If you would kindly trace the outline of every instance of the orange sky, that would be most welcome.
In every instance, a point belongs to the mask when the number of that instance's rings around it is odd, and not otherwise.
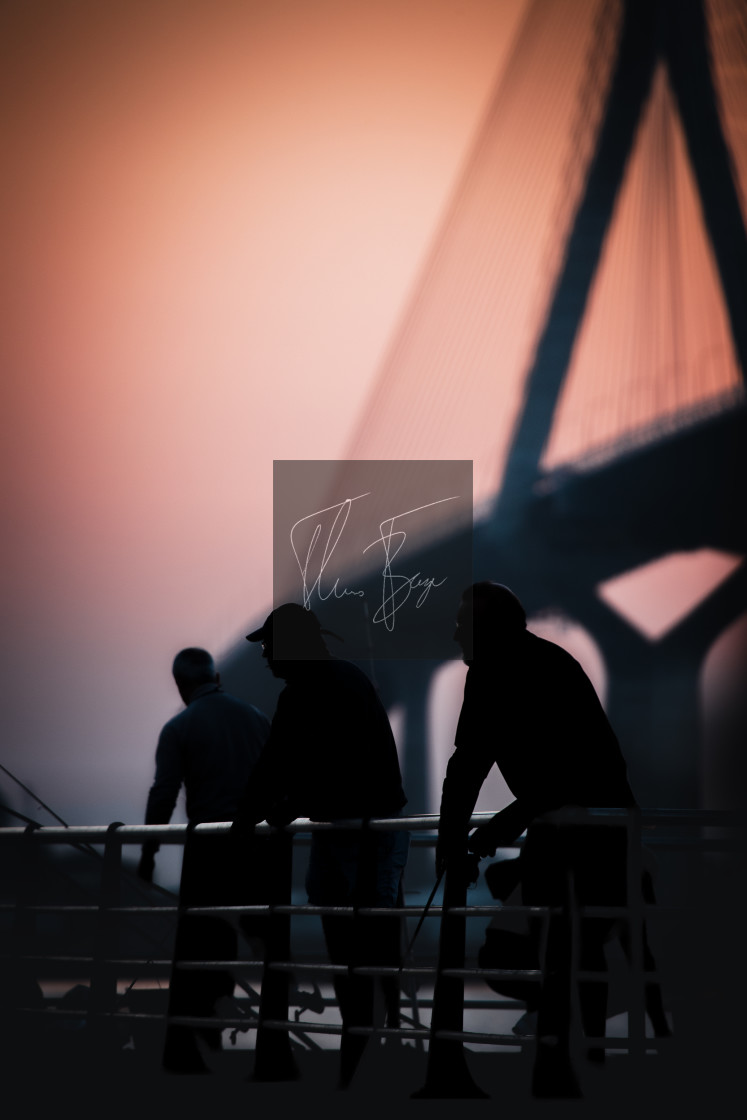
[[[168,673],[174,652],[193,643],[225,655],[272,598],[272,459],[340,458],[357,438],[362,457],[389,457],[390,414],[369,425],[370,392],[395,352],[405,313],[424,268],[529,7],[526,0],[150,0],[7,0],[0,10],[2,298],[4,591],[3,762],[72,822],[141,819],[159,728],[180,705]],[[698,204],[664,77],[659,75],[596,281],[546,458],[561,463],[624,422],[616,403],[642,399],[651,414],[630,417],[632,427],[663,411],[623,379],[654,362],[667,386],[672,353],[660,325],[677,311],[700,368],[715,367],[713,393],[736,382],[733,355],[720,343],[726,332],[709,248],[697,226]],[[490,325],[501,366],[479,330],[426,304],[411,394],[427,403],[434,419],[419,428],[433,446],[419,454],[405,425],[399,434],[409,457],[475,458],[482,487],[496,479],[553,272],[534,278],[549,256],[558,263],[572,206],[552,209],[564,173],[560,147],[547,191],[533,169],[543,144],[529,145],[521,163],[497,153],[496,190],[483,193],[491,223],[468,230],[475,252],[505,287],[481,288],[486,275],[463,275],[462,299]],[[504,137],[527,137],[526,108],[548,129],[542,81],[564,84],[557,34],[543,22],[523,74],[511,71],[514,102],[498,123]],[[688,256],[657,290],[661,307],[642,299],[641,275],[671,259],[672,244],[640,240],[641,205],[665,206],[674,180],[682,187],[674,213]],[[472,373],[500,386],[501,400],[479,415],[464,397],[460,430],[447,393],[462,390],[452,372],[456,343],[472,351]],[[572,11],[590,36],[596,0],[556,0],[555,20]],[[669,161],[652,201],[639,186],[664,151]],[[609,334],[610,324],[648,356],[636,366]],[[612,320],[607,312],[623,282],[637,293]],[[523,184],[533,177],[545,202],[540,229],[539,205]],[[433,350],[446,371],[433,400]],[[565,33],[581,57],[590,49],[568,23]],[[641,316],[652,325],[648,336],[635,333]],[[504,217],[517,198],[524,218]],[[698,280],[677,292],[679,275]]]
[[[6,622],[4,762],[64,816],[81,823],[139,819],[152,775],[154,743],[162,722],[180,705],[169,678],[170,657],[184,644],[202,644],[224,653],[271,596],[271,459],[332,458],[341,455],[474,135],[514,32],[522,1],[369,0],[129,0],[119,3],[12,0],[0,10],[3,269],[4,511],[6,534],[3,607]]]

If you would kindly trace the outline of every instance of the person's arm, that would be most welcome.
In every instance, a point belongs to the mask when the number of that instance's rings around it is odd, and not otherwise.
[[[534,818],[542,809],[535,803],[517,799],[493,816],[491,820],[475,829],[468,841],[468,849],[481,858],[494,855],[497,848],[510,845],[522,834]]]
[[[184,776],[181,755],[175,737],[167,725],[161,732],[156,753],[156,774],[148,796],[145,817],[145,824],[166,824],[170,821]],[[147,841],[143,844],[142,852],[138,867],[138,876],[148,882],[152,881],[155,862],[155,855],[159,848],[158,841]]]
[[[296,813],[281,821],[275,819],[279,804],[283,802],[292,777],[293,763],[289,756],[288,746],[295,733],[292,723],[284,714],[283,694],[280,695],[277,712],[271,724],[269,735],[238,805],[232,828],[234,836],[252,833],[256,824],[266,819],[272,824],[285,823],[295,818]]]
[[[494,761],[492,753],[485,749],[469,744],[461,744],[456,748],[449,761],[442,789],[436,859],[437,874],[441,873],[449,862],[462,859],[466,854],[470,819],[481,787]]]

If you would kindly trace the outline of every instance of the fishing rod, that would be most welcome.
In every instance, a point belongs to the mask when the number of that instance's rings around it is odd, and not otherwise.
[[[4,765],[0,763],[0,769],[38,804],[42,808],[46,811],[64,828],[70,828],[69,824]],[[92,844],[85,842],[78,842],[70,845],[80,851],[84,851],[99,859],[103,856]],[[147,897],[147,892],[144,891],[142,881],[128,868],[123,866],[122,871],[130,878],[132,885],[136,886],[142,897]],[[6,811],[31,825],[41,828],[36,821],[15,810],[1,805],[0,808]],[[151,882],[151,887],[158,892],[167,896],[171,899],[176,899],[177,895],[167,889]]]
[[[0,804],[0,813],[6,813],[22,821],[27,824],[35,827],[39,827],[37,822],[31,818],[3,804]]]
[[[25,792],[65,828],[71,827],[26,785],[4,766],[0,763],[0,768]],[[170,933],[158,938],[134,923],[133,918],[125,914],[125,918],[139,935],[145,937],[156,949],[162,949],[166,939]],[[120,868],[127,876],[141,897],[148,898],[148,891],[137,875],[125,867]],[[30,825],[39,827],[36,821],[22,813],[1,804],[0,809]],[[178,895],[152,882],[147,886],[170,900],[178,901]],[[72,846],[78,850],[94,856],[99,859],[104,858],[91,844],[79,843]],[[116,997],[119,1004],[123,1002],[142,977],[138,975],[132,979],[123,992]],[[259,1002],[259,994],[239,976],[237,982],[247,995]],[[313,999],[306,1001],[310,1010],[318,1010]],[[149,966],[156,958],[150,958],[145,963]],[[305,1043],[312,1045],[312,1041],[304,1037]],[[75,881],[68,876],[64,876],[70,883]]]
[[[38,804],[42,808],[46,811],[59,823],[64,827],[69,827],[65,821],[57,814],[28,787],[9,770],[4,765],[0,764],[0,769],[6,774]],[[32,821],[28,823],[36,823]]]
[[[445,874],[445,868],[439,872],[429,897],[422,912],[414,933],[407,947],[402,959],[399,970],[401,972],[411,955],[413,947],[426,917],[433,903],[437,891]]]
[[[64,828],[69,828],[68,823],[5,766],[0,763],[0,769]],[[132,917],[125,915],[127,920],[140,936],[144,936],[155,948],[162,949],[167,935],[158,938],[134,923]],[[122,871],[141,898],[148,898],[149,894],[140,880],[129,868],[122,866]],[[71,845],[74,849],[99,859],[104,857],[90,843],[75,843]],[[36,827],[40,827],[35,820],[7,806],[0,806],[0,808],[28,824]],[[150,887],[170,901],[178,901],[178,896],[160,885],[151,883]],[[119,999],[127,995],[141,977],[135,977]],[[72,884],[76,881],[63,872],[64,878]],[[146,963],[150,964],[156,958],[152,958]]]
[[[446,872],[446,864],[444,864],[438,874],[435,882],[421,915],[414,933],[405,952],[400,970],[404,967],[405,962],[409,958],[418,935],[432,905],[437,891]],[[465,859],[460,869],[462,873],[466,875],[467,882],[474,886],[479,875],[479,858],[470,853]]]

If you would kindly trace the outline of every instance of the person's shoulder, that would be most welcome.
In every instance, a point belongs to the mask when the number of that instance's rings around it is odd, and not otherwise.
[[[556,688],[574,690],[574,695],[579,691],[593,690],[593,686],[585,670],[579,661],[561,645],[527,631],[527,637],[531,639],[529,644],[532,672],[544,677],[545,681],[551,680]]]
[[[344,682],[350,686],[366,691],[375,692],[374,686],[368,674],[358,665],[353,662],[337,658],[331,658],[328,664],[332,667],[331,673],[340,681]]]
[[[343,658],[331,657],[324,664],[328,665],[332,672],[344,676],[348,676],[352,679],[363,679],[368,680],[368,678],[361,668],[353,662]]]
[[[184,728],[189,721],[188,708],[185,707],[164,723],[160,733],[159,741],[162,742],[179,734],[180,730]]]
[[[242,713],[248,718],[265,722],[269,722],[268,718],[264,712],[254,704],[239,698],[232,694],[221,691],[211,694],[217,698],[224,707],[229,708],[238,713]]]
[[[321,663],[321,675],[319,679],[319,692],[328,698],[333,698],[336,705],[360,705],[369,710],[379,706],[381,702],[376,689],[369,675],[355,662],[333,657]]]
[[[352,662],[342,658],[330,656],[307,663],[308,667],[303,679],[308,680],[320,678],[339,681],[344,679],[353,680],[362,677],[366,679],[365,674]]]
[[[573,671],[574,669],[582,671],[580,664],[563,646],[546,638],[542,638],[530,631],[526,631],[525,636],[526,648],[530,656],[561,666]]]

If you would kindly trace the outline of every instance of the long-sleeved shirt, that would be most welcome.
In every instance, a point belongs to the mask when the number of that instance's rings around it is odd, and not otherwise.
[[[169,823],[181,785],[185,785],[187,818],[192,823],[232,820],[269,734],[269,720],[259,709],[222,692],[219,685],[210,682],[196,689],[185,709],[165,724],[159,738],[156,754],[156,775],[148,796],[145,824]]]
[[[354,664],[332,657],[303,663],[281,693],[272,722],[270,735],[237,817],[244,825],[262,820],[278,802],[285,800],[288,806],[287,819],[303,815],[315,820],[347,819],[397,815],[406,802],[395,743],[385,710],[369,678]]]

